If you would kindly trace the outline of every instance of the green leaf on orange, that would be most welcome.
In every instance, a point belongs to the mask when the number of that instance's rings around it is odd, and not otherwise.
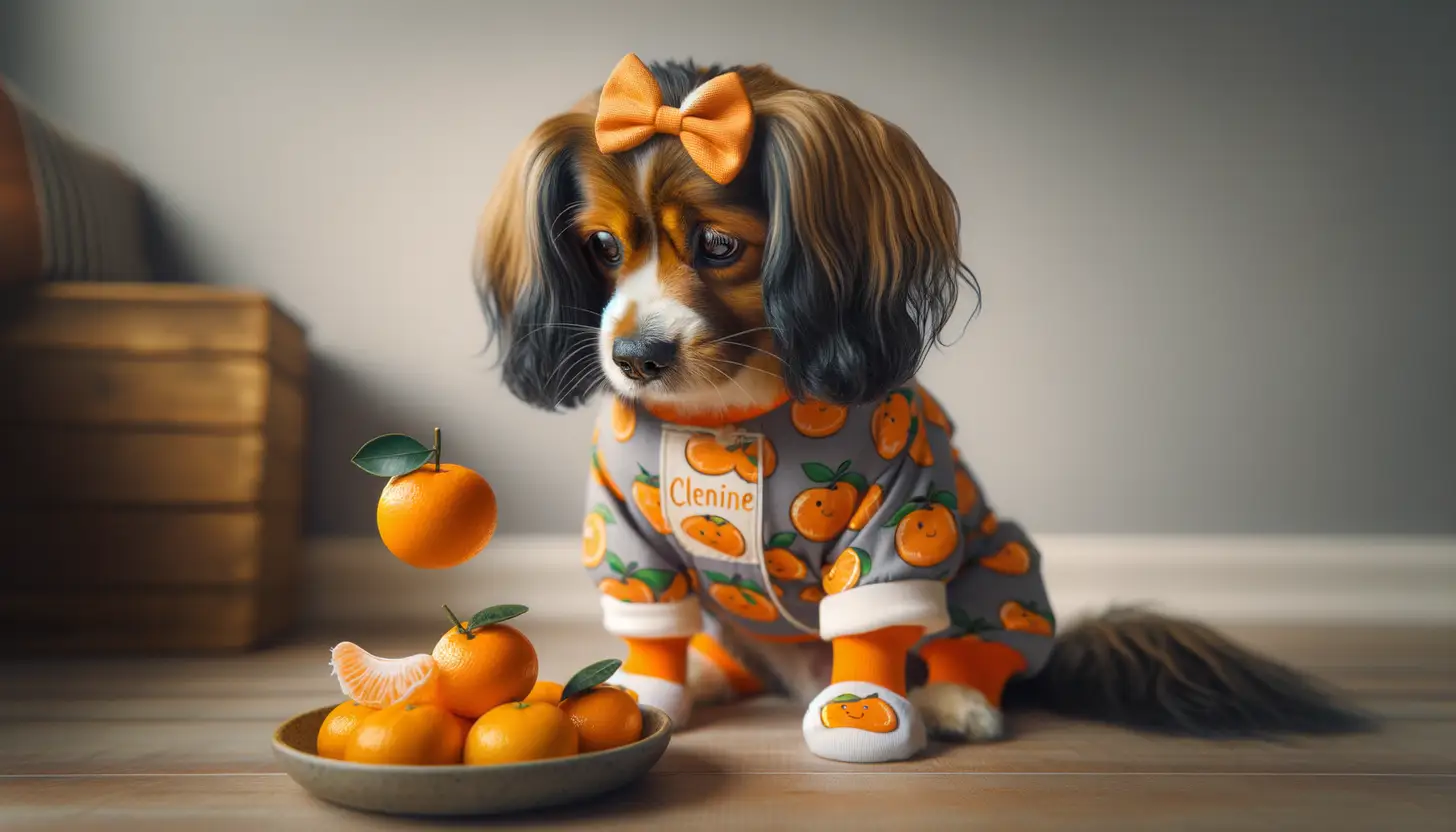
[[[862,475],[858,473],[850,471],[839,475],[838,479],[843,482],[855,488],[858,494],[864,495],[868,489],[868,483],[866,478]]]
[[[660,595],[670,587],[678,574],[674,570],[654,568],[648,568],[633,571],[632,576],[646,584],[652,589],[655,595]]]
[[[936,492],[931,495],[930,500],[944,506],[954,514],[956,512],[958,505],[956,496],[953,492],[942,490]]]
[[[473,615],[467,625],[467,629],[471,631],[484,627],[499,624],[517,617],[529,611],[527,606],[516,604],[502,604],[482,609]]]
[[[609,550],[606,554],[606,559],[612,572],[624,576],[627,574],[627,568],[619,556]]]
[[[830,700],[831,703],[843,703],[859,701],[862,698],[852,693],[845,693],[837,696]]]
[[[364,444],[352,457],[353,464],[371,475],[382,477],[400,476],[417,470],[433,457],[434,450],[423,445],[411,437],[398,433],[379,436]]]
[[[563,689],[561,701],[565,701],[573,696],[583,693],[607,681],[622,666],[622,661],[618,659],[605,659],[587,666],[573,675]]]
[[[704,515],[705,518],[715,525],[720,526],[726,525],[728,522],[724,517],[713,515]]]
[[[816,462],[808,462],[802,464],[802,468],[805,474],[812,482],[819,483],[828,483],[834,481],[837,473],[824,464]]]
[[[912,501],[904,505],[899,509],[895,513],[883,526],[885,528],[895,527],[912,513],[922,507],[920,503]]]
[[[615,519],[609,508],[604,504],[599,503],[593,508],[591,513],[601,516],[606,523],[616,523]]]
[[[712,571],[706,571],[706,570],[699,573],[705,578],[715,583],[731,583],[731,579],[727,575]]]
[[[768,544],[769,548],[787,548],[793,544],[797,538],[796,533],[786,532],[780,532],[770,537]]]
[[[755,592],[766,597],[767,594],[761,585],[750,579],[740,579],[737,583],[741,588]],[[748,600],[753,601],[750,597]]]

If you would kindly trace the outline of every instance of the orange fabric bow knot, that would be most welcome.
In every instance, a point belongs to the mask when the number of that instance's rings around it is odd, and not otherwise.
[[[657,134],[677,135],[693,162],[717,183],[726,185],[735,178],[745,163],[752,143],[753,111],[747,92],[738,73],[727,73],[711,79],[688,95],[681,108],[663,106],[660,88],[646,65],[634,54],[629,54],[620,61],[603,87],[595,127],[598,146],[602,153],[617,153],[632,149]]]

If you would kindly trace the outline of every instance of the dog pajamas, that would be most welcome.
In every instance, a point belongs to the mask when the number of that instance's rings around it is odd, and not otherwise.
[[[679,426],[622,400],[611,398],[597,420],[584,528],[583,561],[600,591],[605,629],[631,642],[680,643],[702,630],[705,616],[755,637],[778,641],[853,639],[880,632],[907,632],[937,680],[976,686],[987,662],[1001,668],[992,697],[1009,676],[1035,674],[1050,654],[1054,624],[1039,570],[1040,555],[1021,527],[997,518],[952,442],[955,427],[921,386],[912,383],[875,404],[855,408],[796,401],[722,428]],[[908,757],[924,745],[924,726],[902,693],[850,678],[831,684],[810,706],[803,725],[811,750],[836,759],[874,761]],[[681,720],[690,709],[680,672],[630,660],[620,681]],[[837,649],[836,677],[844,677]]]

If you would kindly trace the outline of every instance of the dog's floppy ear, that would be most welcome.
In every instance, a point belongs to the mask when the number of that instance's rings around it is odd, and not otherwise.
[[[512,393],[530,405],[547,410],[580,405],[602,379],[593,348],[601,311],[607,301],[605,285],[590,265],[572,227],[574,212],[582,197],[578,158],[592,140],[592,116],[581,106],[544,122],[516,149],[488,203],[480,224],[476,257],[478,287],[493,339],[499,339],[504,381]]]
[[[791,394],[844,405],[874,402],[914,375],[954,309],[961,280],[976,291],[974,279],[959,258],[959,212],[952,193],[905,132],[837,96],[813,90],[778,88],[756,102],[758,149],[770,224],[762,274],[764,303]]]

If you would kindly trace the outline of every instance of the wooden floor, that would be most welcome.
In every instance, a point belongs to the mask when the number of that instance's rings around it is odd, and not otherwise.
[[[246,657],[126,660],[0,660],[0,830],[259,830],[354,830],[445,827],[627,829],[1027,829],[1287,830],[1456,829],[1456,635],[1451,631],[1228,628],[1245,642],[1343,685],[1389,721],[1382,732],[1369,736],[1283,742],[1216,743],[1152,737],[1030,713],[1013,720],[1010,740],[989,746],[935,746],[924,760],[870,768],[828,762],[806,753],[798,733],[799,711],[773,699],[703,712],[692,730],[675,737],[663,760],[645,780],[599,803],[571,810],[458,824],[396,820],[359,814],[315,801],[273,767],[269,743],[273,727],[290,715],[340,699],[327,667],[327,647],[344,635],[383,655],[427,652],[441,628],[425,625],[379,638],[329,632]],[[615,643],[601,634],[524,624],[542,654],[543,674],[559,680],[591,660],[617,654]]]

